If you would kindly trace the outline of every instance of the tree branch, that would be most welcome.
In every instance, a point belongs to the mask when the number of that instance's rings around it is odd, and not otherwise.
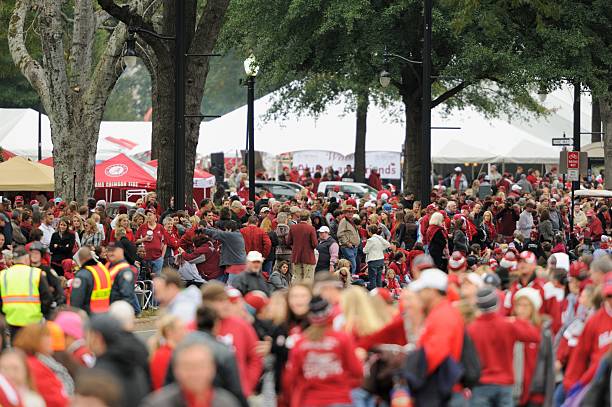
[[[432,109],[439,105],[443,103],[447,100],[456,95],[468,86],[469,86],[469,83],[463,82],[460,83],[460,84],[448,90],[439,96],[431,102],[431,107]]]
[[[42,67],[31,55],[28,51],[25,42],[25,34],[24,29],[28,10],[30,6],[29,0],[17,0],[10,20],[8,32],[8,43],[11,56],[15,64],[39,95],[45,106],[50,106],[51,103],[48,91],[49,87]]]
[[[102,9],[113,17],[122,22],[127,26],[139,27],[147,30],[154,34],[158,34],[153,25],[148,22],[140,15],[130,10],[129,5],[119,6],[112,0],[97,0]],[[165,43],[165,41],[155,37],[156,36],[145,32],[139,32],[138,34],[152,49],[158,56],[160,60],[162,56],[168,56],[169,58],[170,49]],[[150,2],[149,6],[153,3],[154,2]]]

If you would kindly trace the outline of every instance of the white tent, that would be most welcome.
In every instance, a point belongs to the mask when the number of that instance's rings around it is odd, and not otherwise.
[[[150,150],[151,140],[151,122],[102,122],[100,128],[100,136],[98,141],[96,159],[102,161],[115,156],[120,153],[131,155],[142,153]],[[37,160],[38,152],[38,112],[31,109],[0,109],[0,146],[18,155]],[[51,157],[53,148],[51,137],[50,123],[47,115],[41,115],[41,133],[42,157]]]

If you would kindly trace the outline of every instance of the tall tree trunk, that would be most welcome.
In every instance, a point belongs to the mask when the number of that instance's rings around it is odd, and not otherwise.
[[[592,102],[592,114],[591,133],[592,131],[591,140],[592,143],[597,142],[602,142],[602,134],[600,133],[602,130],[602,119],[600,109],[600,104],[599,100],[593,97]]]
[[[107,39],[103,50],[94,61],[93,49],[96,29],[100,28],[109,15],[96,13],[90,0],[76,0],[71,3],[74,11],[74,17],[70,27],[64,20],[62,7],[64,2],[53,0],[16,0],[9,27],[8,42],[13,61],[39,95],[51,125],[55,171],[55,194],[65,199],[80,202],[93,194],[95,158],[100,123],[105,104],[121,72],[118,65],[126,37],[126,28],[124,24],[118,24]],[[26,43],[25,24],[32,9],[40,13],[32,23],[39,36],[43,56],[39,62],[29,54]]]
[[[606,134],[603,134],[604,146],[604,168],[605,188],[612,191],[612,97],[608,97],[600,99],[600,107],[602,123],[602,131]]]
[[[404,180],[404,191],[410,193],[418,194],[420,188],[421,172],[423,169],[421,158],[422,144],[422,109],[419,97],[403,96],[403,101],[405,109],[405,129],[404,162],[403,172]]]
[[[366,144],[367,122],[367,117],[369,101],[369,94],[367,91],[357,94],[356,121],[356,136],[355,143],[354,166],[355,177],[357,182],[365,182],[366,160]]]
[[[175,114],[174,105],[174,71],[172,65],[165,62],[159,62],[156,70],[157,84],[157,92],[152,94],[152,106],[153,110],[152,123],[152,144],[156,145],[153,149],[156,153],[156,159],[158,160],[157,175],[157,189],[158,201],[162,207],[167,208],[174,191],[173,183],[174,175],[174,118]]]

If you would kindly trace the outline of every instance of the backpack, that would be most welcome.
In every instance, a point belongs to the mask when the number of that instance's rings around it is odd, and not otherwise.
[[[467,388],[472,388],[478,384],[481,376],[481,365],[477,351],[473,342],[467,331],[464,331],[462,349],[460,363],[464,370],[463,374],[460,381],[460,384]]]

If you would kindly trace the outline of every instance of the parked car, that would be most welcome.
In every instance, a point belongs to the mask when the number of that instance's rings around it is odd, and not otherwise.
[[[327,196],[334,192],[335,187],[339,187],[339,192],[348,194],[352,196],[358,198],[362,198],[368,192],[372,198],[376,198],[378,191],[374,188],[364,183],[353,182],[335,181],[325,181],[319,183],[317,192],[325,194]]]
[[[298,192],[303,188],[301,185],[294,183],[290,182],[278,181],[270,181],[256,180],[255,183],[256,188],[255,189],[257,194],[264,189],[268,191],[272,194],[274,198],[280,201],[284,201],[289,200],[295,197]]]

